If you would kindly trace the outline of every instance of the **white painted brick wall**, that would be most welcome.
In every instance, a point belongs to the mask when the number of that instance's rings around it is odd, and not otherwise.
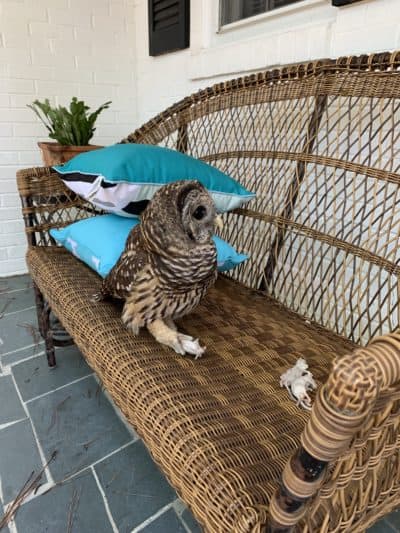
[[[92,143],[107,144],[116,142],[136,127],[135,62],[134,6],[132,0],[0,0],[0,276],[25,272],[25,239],[15,179],[16,169],[42,165],[37,141],[47,140],[46,131],[26,105],[37,98],[42,100],[47,97],[55,104],[68,104],[72,96],[84,98],[90,106],[97,106],[108,100],[112,100],[112,106],[100,116]]]
[[[221,80],[285,63],[352,53],[364,53],[400,48],[400,0],[363,0],[353,5],[341,8],[332,8],[330,0],[304,0],[287,9],[276,11],[227,31],[217,32],[218,0],[191,0],[191,49],[153,58],[148,56],[147,0],[0,0],[0,276],[22,272],[26,269],[21,251],[23,226],[16,198],[15,172],[18,168],[42,164],[36,142],[46,139],[46,132],[26,106],[34,99],[49,97],[53,102],[65,104],[74,95],[82,97],[93,107],[109,99],[113,100],[112,108],[100,117],[94,143],[108,144],[116,141],[169,105],[190,93]]]
[[[136,0],[135,28],[137,53],[137,122],[141,123],[184,96],[221,80],[239,76],[250,71],[259,70],[282,64],[326,57],[381,51],[400,48],[400,0],[366,0],[341,8],[331,7],[331,0],[305,0],[282,10],[276,10],[263,17],[257,17],[257,23],[251,20],[228,31],[217,32],[218,0],[191,0],[191,49],[153,58],[148,56],[147,13],[147,0]]]

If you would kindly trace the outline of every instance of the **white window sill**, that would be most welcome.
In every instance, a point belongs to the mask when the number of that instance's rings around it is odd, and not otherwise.
[[[337,8],[331,6],[331,0],[307,0],[245,19],[217,28],[218,14],[214,4],[210,5],[214,0],[202,0],[202,5],[210,7],[198,25],[196,33],[198,40],[192,47],[187,59],[187,71],[191,80],[204,80],[241,74],[263,70],[284,64],[293,63],[324,57],[328,57],[330,49],[330,28],[337,15]]]
[[[236,21],[219,27],[217,31],[218,34],[223,34],[242,28],[254,25],[276,17],[280,17],[305,8],[318,4],[322,4],[326,3],[326,0],[304,0],[293,4],[261,13],[261,14]]]

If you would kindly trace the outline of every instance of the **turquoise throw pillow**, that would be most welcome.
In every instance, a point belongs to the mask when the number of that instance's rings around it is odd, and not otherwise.
[[[177,151],[153,145],[139,144],[118,144],[104,148],[80,154],[64,164],[52,167],[68,187],[103,210],[127,217],[138,217],[156,191],[162,186],[173,181],[187,179],[196,179],[201,182],[211,195],[219,212],[225,212],[238,207],[255,196],[232,178],[211,165]]]
[[[140,222],[136,219],[130,219],[114,215],[103,215],[85,219],[74,223],[61,229],[51,229],[50,234],[57,242],[61,244],[74,255],[85,263],[103,277],[105,277],[118,260],[124,248],[129,233],[134,226]]]
[[[222,272],[230,270],[234,268],[234,267],[248,259],[247,255],[238,253],[230,244],[217,236],[213,237],[217,250],[217,259],[218,271]]]
[[[74,223],[61,229],[51,229],[49,234],[59,243],[103,277],[107,275],[119,258],[124,249],[127,238],[131,229],[139,223],[138,219],[120,217],[112,214],[88,218]],[[246,255],[237,253],[233,247],[219,237],[213,236],[217,249],[218,271],[225,271],[233,268],[248,258]]]

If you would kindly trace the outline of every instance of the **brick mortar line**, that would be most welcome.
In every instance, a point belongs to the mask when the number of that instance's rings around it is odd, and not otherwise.
[[[44,341],[39,341],[39,343],[38,344],[34,343],[24,346],[20,348],[3,353],[0,356],[0,358],[4,357],[4,356],[13,354],[28,348],[32,348],[36,346],[38,346]],[[1,345],[1,337],[0,339],[0,347]]]
[[[116,524],[112,515],[106,495],[95,470],[93,466],[91,466],[90,469],[97,485],[100,494],[103,501],[104,507],[109,520],[109,521],[114,533],[119,533],[119,530]]]
[[[91,373],[71,381],[66,384],[62,385],[51,390],[36,396],[25,401],[25,403],[27,406],[34,401],[38,400],[51,394],[58,391],[68,387],[69,386],[89,378],[93,376],[93,372]]]
[[[6,290],[2,290],[0,294],[2,296],[7,296],[8,294],[12,294],[16,292],[28,291],[29,290],[33,288],[32,286],[27,286],[26,288],[16,289]],[[2,280],[2,278],[1,277],[0,280],[0,284]],[[12,245],[10,246],[14,246],[16,245]],[[7,279],[7,276],[6,278],[3,279]],[[5,247],[8,248],[8,246]]]
[[[26,311],[33,309],[35,309],[35,306],[31,306],[26,308],[25,308],[14,311],[4,313],[3,317],[9,316],[15,314]]]
[[[155,513],[133,529],[132,529],[130,533],[137,533],[143,530],[143,528],[155,521],[155,520],[161,516],[167,511],[172,508],[175,512],[174,506],[175,500],[161,508]]]
[[[1,424],[0,425],[0,432],[4,429],[5,429],[13,425],[23,421],[28,419],[27,418],[26,415],[24,418],[20,418],[16,420],[10,421],[12,422],[8,422]],[[2,500],[1,493],[0,495],[0,500]]]
[[[178,517],[184,528],[187,533],[192,533],[191,529],[189,527],[186,523],[182,515],[184,511],[185,511],[187,507],[182,500],[179,499],[179,496],[178,499],[173,502],[173,507],[174,511]],[[178,509],[180,503],[184,505],[185,507],[182,511]]]
[[[48,466],[49,465],[45,466],[47,462],[46,458],[39,440],[37,435],[36,428],[35,428],[28,409],[26,404],[23,399],[14,376],[12,372],[11,375],[17,394],[22,405],[26,415],[29,420],[30,424],[42,463],[42,467],[44,467],[44,471],[46,475],[47,481],[50,483],[54,483],[54,481]]]
[[[67,474],[62,481],[65,482],[70,481],[76,477],[80,476],[80,475],[89,470],[93,467],[93,468],[105,460],[126,448],[135,443],[136,441],[133,439],[123,445],[102,457],[101,458],[86,466],[85,466],[69,475]]]
[[[9,364],[5,364],[1,362],[1,357],[0,360],[0,369],[2,366],[3,370],[3,374],[5,375],[9,375],[11,373],[11,369],[21,363],[23,363],[35,358],[45,355],[45,351],[43,350],[35,354],[20,360],[14,362]]]

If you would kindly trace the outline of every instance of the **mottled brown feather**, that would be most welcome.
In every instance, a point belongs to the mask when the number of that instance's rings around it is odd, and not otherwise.
[[[196,241],[182,214],[188,208],[187,203],[198,198],[215,214],[215,209],[211,198],[199,182],[191,180],[172,183],[161,188],[155,195],[142,215],[141,224],[134,227],[130,233],[121,257],[102,283],[102,297],[108,295],[125,300],[122,318],[125,324],[136,332],[142,327],[158,319],[170,318],[175,319],[188,313],[196,307],[210,286],[215,282],[217,275],[216,250],[212,237],[212,231],[203,238],[201,223],[194,225],[194,231],[198,231],[200,243]]]

